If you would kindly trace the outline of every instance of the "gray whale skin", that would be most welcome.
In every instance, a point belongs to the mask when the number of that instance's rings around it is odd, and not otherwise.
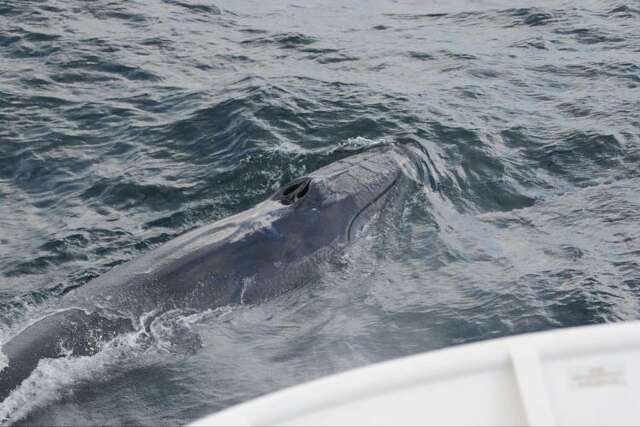
[[[4,399],[32,373],[41,359],[68,356],[92,355],[99,351],[100,343],[141,327],[138,320],[146,313],[161,313],[172,309],[203,310],[231,304],[251,304],[277,295],[298,286],[318,271],[319,265],[346,247],[386,202],[401,178],[408,159],[398,148],[384,148],[358,154],[333,163],[289,183],[268,199],[249,210],[188,232],[134,260],[116,267],[63,297],[58,311],[28,326],[1,347],[9,363],[0,373],[0,401]]]

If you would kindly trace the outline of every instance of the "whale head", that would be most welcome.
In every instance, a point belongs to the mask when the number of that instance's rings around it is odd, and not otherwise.
[[[306,239],[319,245],[329,241],[339,244],[353,240],[377,213],[394,191],[403,173],[407,158],[395,149],[385,149],[358,154],[330,164],[307,175],[294,180],[277,191],[271,198],[286,207],[285,215],[295,227],[306,231]],[[288,233],[295,233],[293,225]],[[283,225],[287,221],[278,221]]]

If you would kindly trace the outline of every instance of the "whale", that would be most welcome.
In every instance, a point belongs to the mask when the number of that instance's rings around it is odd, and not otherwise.
[[[0,374],[0,402],[34,372],[41,360],[63,357],[90,356],[100,351],[101,345],[120,335],[147,327],[153,316],[176,309],[196,312],[231,305],[256,304],[303,285],[321,273],[322,264],[342,254],[398,192],[410,159],[406,151],[396,147],[373,149],[338,160],[286,184],[267,199],[248,210],[187,232],[137,258],[116,267],[61,297],[54,312],[32,323],[14,335],[1,347],[7,362]]]

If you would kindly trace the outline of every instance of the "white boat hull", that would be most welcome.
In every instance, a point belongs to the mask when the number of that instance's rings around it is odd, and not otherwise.
[[[323,378],[267,395],[222,411],[194,422],[193,426],[216,425],[560,425],[640,425],[640,322],[629,322],[558,330],[517,336],[458,346],[381,363]]]

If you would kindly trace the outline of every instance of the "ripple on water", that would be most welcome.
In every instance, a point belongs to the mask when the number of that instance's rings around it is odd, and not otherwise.
[[[634,59],[640,50],[639,9],[632,4],[595,1],[587,5],[518,7],[506,3],[404,4],[382,1],[365,8],[314,1],[292,8],[279,1],[228,3],[193,0],[118,3],[49,0],[0,4],[0,19],[7,22],[0,35],[0,252],[0,335],[5,339],[52,308],[74,288],[188,230],[251,207],[290,180],[340,158],[383,144],[403,145],[416,157],[404,200],[383,212],[374,227],[341,258],[323,267],[323,277],[271,301],[195,320],[184,342],[178,339],[190,315],[170,316],[156,326],[168,339],[160,346],[142,347],[132,341],[113,352],[79,361],[61,360],[47,363],[11,405],[0,408],[1,416],[29,424],[179,424],[266,392],[367,363],[476,340],[573,325],[639,319],[640,280],[637,188],[640,168],[640,68]],[[173,357],[182,346],[196,353]],[[127,354],[147,362],[137,366]]]

